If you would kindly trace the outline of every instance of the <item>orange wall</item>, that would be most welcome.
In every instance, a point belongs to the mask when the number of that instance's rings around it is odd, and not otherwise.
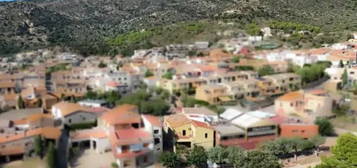
[[[310,138],[314,136],[318,135],[318,126],[311,124],[312,125],[300,124],[281,124],[280,127],[281,131],[280,136],[283,137],[297,137],[306,138]]]

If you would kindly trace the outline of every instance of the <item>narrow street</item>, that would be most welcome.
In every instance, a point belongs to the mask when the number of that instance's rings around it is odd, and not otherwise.
[[[57,145],[57,155],[56,153],[57,161],[57,168],[67,168],[68,166],[68,145],[68,134],[67,130],[63,129],[62,132],[61,136]]]

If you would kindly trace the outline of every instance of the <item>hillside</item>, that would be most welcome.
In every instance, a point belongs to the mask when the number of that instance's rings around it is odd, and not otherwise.
[[[122,33],[165,25],[186,21],[193,21],[205,19],[213,20],[217,19],[222,20],[229,20],[241,24],[249,23],[253,21],[260,23],[269,19],[306,23],[319,26],[329,31],[339,31],[347,29],[353,30],[357,29],[357,0],[129,0],[35,0],[33,1],[4,3],[0,3],[0,55],[4,55],[26,49],[32,49],[58,45],[69,47],[85,54],[102,53],[108,53],[111,47],[107,45],[106,39],[111,39]]]

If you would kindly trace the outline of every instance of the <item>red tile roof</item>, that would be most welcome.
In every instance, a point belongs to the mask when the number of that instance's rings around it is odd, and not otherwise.
[[[152,137],[151,133],[150,133],[144,129],[138,129],[130,128],[132,129],[128,129],[118,130],[110,134],[110,138],[111,142],[114,146],[119,145],[140,144],[139,143],[149,142],[151,141],[153,137]]]
[[[125,104],[123,105],[117,106],[117,107],[105,113],[101,116],[101,119],[108,123],[112,125],[116,124],[131,123],[139,123],[141,122],[141,118],[139,114],[138,113],[138,107],[134,105]]]
[[[71,139],[74,140],[80,140],[84,139],[97,138],[101,139],[102,138],[106,138],[107,136],[106,132],[104,132],[106,131],[100,128],[95,128],[93,129],[81,130],[73,132],[71,135]]]
[[[208,129],[213,129],[209,124],[202,122],[194,120],[192,120],[192,125],[196,127],[200,127]]]

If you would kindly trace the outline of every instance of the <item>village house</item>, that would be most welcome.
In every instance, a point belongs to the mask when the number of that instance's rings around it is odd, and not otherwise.
[[[271,81],[274,86],[275,86],[275,91],[273,92],[277,93],[279,92],[282,93],[287,93],[285,92],[296,90],[300,88],[301,86],[301,78],[299,75],[292,73],[284,73],[282,74],[278,74],[270,75],[262,77],[265,80]]]
[[[16,83],[9,81],[3,81],[5,82],[0,82],[0,95],[15,93],[16,89]]]
[[[220,104],[232,101],[232,99],[229,94],[227,89],[228,88],[223,85],[221,85],[215,84],[217,85],[210,84],[212,85],[205,85],[200,87],[196,89],[196,92],[195,99],[205,101],[211,104]]]
[[[142,117],[144,126],[146,130],[152,134],[154,139],[154,154],[156,155],[156,159],[158,159],[159,153],[160,155],[163,150],[163,129],[162,130],[163,123],[161,119],[161,118],[155,116],[149,115],[143,115]]]
[[[333,115],[332,111],[335,103],[337,102],[325,91],[323,90],[315,90],[307,92],[301,91],[290,92],[280,97],[275,100],[275,110],[279,113],[287,115],[297,115],[303,118],[308,121],[313,120],[317,117],[328,117]]]
[[[129,167],[144,167],[153,164],[155,159],[153,154],[154,146],[154,137],[152,134],[152,130],[146,129],[143,120],[141,116],[138,112],[138,107],[133,105],[121,105],[107,112],[102,115],[98,122],[98,126],[105,129],[108,135],[111,146],[112,151],[116,159],[116,162],[120,168]]]
[[[36,136],[40,136],[45,140],[51,141],[55,143],[56,144],[61,134],[61,133],[60,129],[52,127],[42,127],[44,128],[39,128],[28,130],[21,131],[17,131],[14,133],[8,134],[2,135],[4,134],[0,134],[0,158],[5,158],[6,161],[10,161],[14,159],[22,158],[26,155],[34,151],[34,140]]]
[[[95,123],[97,119],[97,114],[89,111],[88,108],[75,103],[64,102],[60,102],[52,106],[52,110],[51,111],[53,116],[55,120],[59,120],[63,126],[70,126],[78,124],[82,124]]]
[[[178,145],[182,145],[193,149],[194,145],[201,146],[207,149],[215,146],[214,136],[215,132],[213,128],[206,123],[195,120],[190,119],[183,114],[176,114],[174,115],[166,116],[164,119],[164,128],[166,135],[165,141],[166,139],[169,147],[170,145],[175,151],[177,146]]]

